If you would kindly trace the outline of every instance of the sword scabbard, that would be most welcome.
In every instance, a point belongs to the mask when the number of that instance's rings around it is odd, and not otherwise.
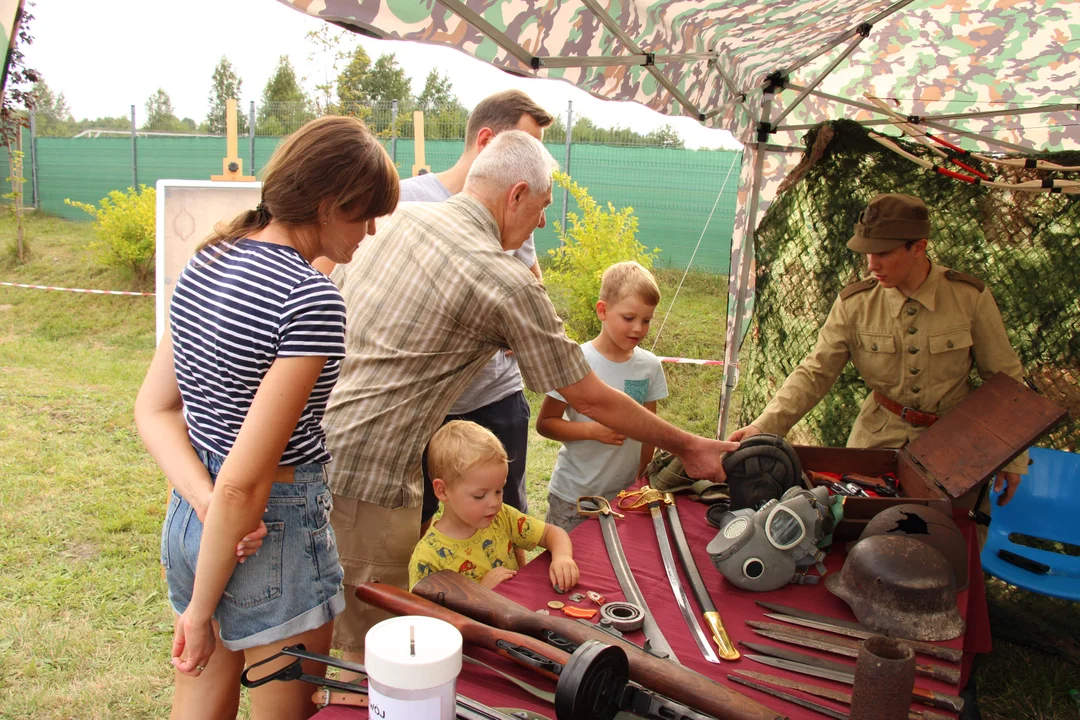
[[[703,618],[706,624],[710,629],[714,640],[718,648],[718,654],[723,660],[733,661],[742,657],[730,639],[724,626],[719,613],[714,611],[704,613]]]

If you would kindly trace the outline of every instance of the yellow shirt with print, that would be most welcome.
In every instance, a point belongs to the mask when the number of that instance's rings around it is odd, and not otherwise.
[[[409,563],[409,589],[419,581],[430,574],[443,570],[454,570],[478,582],[491,570],[497,567],[505,567],[517,571],[519,567],[513,549],[531,550],[536,547],[544,533],[545,523],[522,513],[511,506],[505,504],[488,527],[477,530],[470,538],[462,539],[448,537],[432,526],[415,547]]]

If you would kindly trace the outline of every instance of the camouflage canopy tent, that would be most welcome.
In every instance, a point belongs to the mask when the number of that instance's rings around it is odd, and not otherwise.
[[[820,121],[847,118],[868,126],[889,126],[893,118],[867,96],[885,99],[897,113],[971,151],[1030,153],[1080,149],[1080,0],[606,0],[279,0],[295,9],[366,35],[451,46],[517,75],[564,79],[601,98],[637,102],[663,113],[691,116],[707,126],[729,129],[745,146],[731,267],[725,382],[719,430],[723,432],[736,379],[736,362],[752,296],[754,229],[775,196],[780,182],[801,158],[800,135]]]

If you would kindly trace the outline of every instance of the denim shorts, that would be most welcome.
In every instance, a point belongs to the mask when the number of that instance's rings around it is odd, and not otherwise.
[[[345,609],[342,569],[334,533],[329,521],[333,502],[322,464],[296,465],[293,483],[274,483],[263,520],[268,532],[259,551],[236,566],[214,613],[224,647],[235,651],[271,644],[327,624]],[[182,615],[191,600],[203,526],[191,506],[173,489],[162,532],[161,557],[168,584],[170,602],[175,612]],[[197,448],[197,453],[215,480],[225,458]]]

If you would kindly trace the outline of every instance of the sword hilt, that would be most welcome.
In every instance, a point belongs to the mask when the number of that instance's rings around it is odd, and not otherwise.
[[[714,640],[718,648],[718,654],[723,660],[733,661],[739,659],[741,655],[732,642],[729,637],[718,612],[714,611],[704,613],[704,620],[710,629]]]

